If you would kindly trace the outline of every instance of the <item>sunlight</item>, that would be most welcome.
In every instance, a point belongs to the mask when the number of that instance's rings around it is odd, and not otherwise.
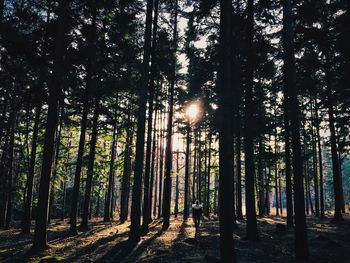
[[[200,116],[201,110],[201,106],[199,101],[194,101],[196,102],[191,102],[187,107],[185,111],[185,114],[189,121],[192,122],[196,121]]]

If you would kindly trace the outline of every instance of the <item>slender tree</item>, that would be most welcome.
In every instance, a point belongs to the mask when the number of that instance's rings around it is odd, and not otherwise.
[[[231,105],[232,101],[232,79],[231,75],[232,51],[231,35],[232,29],[232,1],[220,0],[220,38],[218,83],[219,109],[219,163],[220,167],[219,184],[219,188],[220,240],[220,256],[222,262],[236,262],[235,252],[234,251],[233,228],[232,221],[234,217],[232,203],[233,205],[233,178],[232,174],[233,168],[233,162],[232,158],[233,154],[233,120],[232,116],[233,114]]]
[[[136,151],[135,163],[134,180],[132,194],[131,217],[131,225],[129,235],[129,239],[130,243],[137,243],[140,239],[140,226],[141,204],[141,188],[143,175],[144,157],[144,152],[146,117],[147,93],[147,86],[149,82],[149,65],[151,49],[152,31],[152,22],[153,0],[147,0],[146,19],[144,38],[143,60],[139,93],[137,118]]]
[[[165,171],[164,182],[163,209],[164,213],[163,215],[164,219],[163,224],[163,229],[167,229],[170,223],[171,191],[171,181],[172,159],[172,141],[173,127],[174,105],[175,82],[176,74],[176,59],[177,43],[178,39],[177,35],[178,7],[178,0],[175,0],[174,7],[174,23],[173,32],[172,55],[172,66],[170,79],[169,110],[168,120],[167,127],[166,144],[165,155]]]
[[[37,149],[38,134],[39,130],[39,126],[41,111],[41,103],[38,102],[35,109],[35,117],[33,131],[31,147],[30,163],[28,172],[27,181],[26,198],[24,207],[24,211],[22,223],[22,232],[26,234],[30,233],[31,219],[33,192],[33,188],[35,168]]]
[[[67,15],[68,0],[61,0],[59,3],[55,44],[52,78],[49,87],[48,110],[47,118],[45,128],[45,133],[42,165],[38,198],[37,214],[35,226],[35,231],[33,245],[33,250],[44,250],[47,246],[47,225],[48,203],[50,179],[53,160],[56,128],[58,120],[58,100],[61,94],[61,88],[63,76],[62,70],[63,66],[64,38],[67,21]]]
[[[293,165],[294,185],[295,231],[295,252],[297,260],[304,260],[308,258],[309,254],[307,236],[305,212],[305,204],[303,180],[303,165],[301,149],[299,111],[300,113],[299,102],[297,97],[296,80],[295,57],[294,52],[292,6],[291,0],[283,0],[283,32],[284,66],[283,70],[285,99],[287,100],[288,110],[291,122],[291,137],[293,154],[292,161]]]
[[[254,56],[253,46],[254,26],[254,5],[253,0],[248,0],[247,11],[248,15],[247,44],[248,49],[247,62],[247,80],[245,100],[245,108],[246,106],[245,115],[245,136],[244,140],[245,160],[245,171],[246,203],[247,229],[247,238],[254,241],[258,239],[258,234],[257,225],[255,204],[254,181],[255,175],[254,152],[254,138],[252,133],[253,117],[253,106],[254,108],[253,99],[253,88],[254,64],[253,60]]]

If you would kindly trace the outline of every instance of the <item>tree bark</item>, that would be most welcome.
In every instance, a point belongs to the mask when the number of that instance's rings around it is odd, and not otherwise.
[[[285,146],[285,154],[286,176],[286,191],[287,213],[287,226],[289,227],[293,227],[294,225],[294,210],[293,205],[292,174],[291,160],[290,137],[290,121],[287,103],[286,94],[283,102],[284,110],[284,124],[285,132],[284,130]]]
[[[112,202],[112,190],[114,186],[114,164],[115,160],[116,144],[116,138],[117,120],[115,119],[114,118],[113,123],[112,140],[111,151],[111,155],[109,171],[108,183],[107,194],[105,202],[104,213],[104,220],[105,222],[109,222],[111,218]],[[116,105],[118,105],[118,99],[116,99]]]
[[[7,165],[6,163],[7,169],[7,192],[8,190],[7,199],[6,210],[5,225],[5,229],[9,229],[12,217],[12,213],[13,205],[12,201],[13,199],[13,175],[14,169],[13,164],[14,158],[15,136],[15,131],[17,119],[16,108],[15,110],[16,105],[15,98],[11,98],[15,101],[12,102],[10,117],[11,122],[10,129],[9,143],[9,147],[7,150]]]
[[[319,170],[320,186],[320,216],[323,217],[325,216],[324,195],[324,191],[323,174],[323,164],[322,149],[321,144],[320,127],[320,122],[318,112],[317,102],[315,98],[315,105],[316,131],[317,141],[318,161]]]
[[[52,176],[52,180],[50,184],[50,194],[49,201],[48,220],[48,224],[50,224],[52,216],[52,211],[54,203],[56,182],[57,178],[57,173],[59,157],[59,153],[61,140],[62,126],[62,115],[60,118],[59,124],[58,131],[55,143],[55,148],[53,168]],[[63,114],[63,109],[62,112]]]
[[[336,136],[335,125],[334,108],[332,85],[330,64],[331,62],[329,58],[329,52],[327,49],[326,53],[325,72],[327,91],[327,102],[326,100],[327,105],[329,121],[330,139],[331,148],[332,164],[333,177],[334,199],[334,219],[338,221],[343,220],[342,211],[342,203],[343,197],[342,180],[340,170],[340,165],[338,155],[338,149]]]
[[[232,78],[231,74],[232,62],[232,44],[231,40],[232,26],[232,1],[220,0],[220,35],[219,42],[220,46],[219,53],[218,89],[219,103],[219,174],[219,203],[220,225],[220,257],[222,262],[236,262],[236,258],[234,249],[233,230],[232,220],[234,219],[233,206],[234,191],[233,186],[233,162],[232,157],[234,153],[233,146],[233,119],[232,117],[233,113],[231,105],[232,101]]]
[[[33,187],[35,170],[36,156],[38,136],[41,111],[41,103],[37,103],[35,111],[35,115],[33,131],[31,146],[30,163],[29,167],[27,180],[26,185],[27,183],[26,196],[23,218],[21,226],[22,226],[22,233],[26,234],[30,233],[31,219],[33,192]]]
[[[254,55],[253,51],[254,17],[254,5],[253,0],[248,0],[248,7],[247,5],[248,16],[247,49],[248,47],[247,68],[247,75],[246,96],[245,100],[246,106],[246,116],[244,145],[245,155],[245,176],[246,200],[247,234],[247,239],[253,241],[258,239],[258,232],[257,227],[255,203],[254,182],[255,173],[254,152],[254,138],[252,133],[253,127],[253,106],[253,89],[254,81],[253,83],[254,68],[253,63]]]
[[[69,1],[67,0],[62,0],[59,2],[58,13],[58,17],[55,44],[52,78],[49,88],[48,109],[48,113],[46,122],[42,166],[38,198],[38,203],[33,246],[33,250],[44,250],[47,246],[47,223],[48,203],[50,179],[54,152],[55,136],[56,128],[58,120],[58,99],[60,95],[63,76],[62,70],[63,66],[64,38],[66,23],[66,18],[67,8]]]
[[[127,220],[128,216],[129,202],[130,186],[131,166],[131,161],[132,147],[133,135],[131,123],[131,113],[130,111],[127,122],[128,124],[126,134],[126,141],[124,153],[124,162],[122,180],[121,184],[120,207],[120,222],[123,223]]]
[[[136,243],[140,240],[141,202],[142,184],[144,160],[145,129],[146,119],[147,90],[147,86],[149,82],[149,65],[151,49],[152,27],[152,22],[153,0],[147,0],[146,18],[146,22],[144,40],[142,70],[138,102],[137,123],[137,135],[135,164],[134,179],[132,196],[131,217],[131,225],[129,233],[129,239],[130,243]]]
[[[291,123],[291,131],[293,155],[294,193],[299,193],[294,195],[295,215],[295,252],[297,260],[306,260],[309,255],[307,236],[305,212],[303,178],[302,158],[300,136],[300,125],[299,116],[300,112],[299,103],[297,96],[296,77],[294,46],[293,40],[294,36],[293,29],[292,6],[291,0],[283,0],[283,33],[284,65],[283,70],[285,95],[287,96],[288,107]]]
[[[164,187],[164,192],[163,209],[164,213],[163,218],[164,218],[163,225],[163,229],[168,229],[170,223],[171,193],[171,184],[172,156],[172,142],[173,126],[174,104],[174,93],[176,77],[176,63],[177,41],[177,32],[178,10],[178,0],[175,0],[174,21],[173,35],[172,52],[172,69],[170,79],[170,86],[169,111],[167,127],[166,145],[165,154],[165,164]]]
[[[144,184],[143,212],[142,219],[143,219],[142,228],[143,233],[147,233],[149,230],[149,225],[150,221],[149,212],[151,208],[150,199],[151,192],[150,191],[150,178],[152,141],[152,129],[154,105],[154,101],[155,85],[154,81],[156,72],[156,56],[157,34],[158,12],[158,0],[154,0],[154,8],[153,29],[152,36],[151,59],[151,64],[149,82],[149,95],[148,100],[149,104],[148,109],[147,139],[146,148],[145,169]]]
[[[89,229],[88,225],[89,207],[91,199],[92,185],[93,181],[94,167],[95,158],[96,146],[98,135],[98,123],[99,111],[100,103],[99,98],[95,98],[94,112],[93,116],[93,120],[92,133],[90,143],[89,155],[87,173],[84,202],[83,207],[82,220],[79,229],[83,231],[87,231]]]
[[[90,109],[90,93],[93,88],[93,81],[94,69],[93,71],[94,63],[94,52],[91,52],[88,57],[87,65],[86,78],[86,84],[84,98],[82,116],[80,127],[80,133],[78,150],[76,164],[72,197],[71,205],[70,218],[70,235],[78,235],[77,226],[77,222],[78,206],[80,190],[81,172],[83,165],[83,161],[85,146],[86,134],[88,118],[88,113]],[[91,27],[93,28],[93,35],[89,43],[90,49],[94,50],[95,43],[96,19],[96,10],[94,10],[92,17]]]
[[[186,145],[185,164],[185,177],[184,196],[184,204],[183,219],[186,220],[188,219],[189,213],[189,173],[190,163],[189,165],[190,159],[190,153],[191,149],[190,146],[191,140],[190,142],[191,137],[190,136],[191,128],[190,123],[187,123],[186,132]]]

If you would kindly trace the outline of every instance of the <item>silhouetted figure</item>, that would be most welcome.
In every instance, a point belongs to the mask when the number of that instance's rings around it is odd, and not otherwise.
[[[196,200],[196,203],[192,205],[192,212],[193,218],[195,225],[196,233],[195,231],[195,236],[196,240],[198,235],[199,235],[199,231],[200,221],[203,211],[203,208],[201,204],[200,205],[198,200]]]

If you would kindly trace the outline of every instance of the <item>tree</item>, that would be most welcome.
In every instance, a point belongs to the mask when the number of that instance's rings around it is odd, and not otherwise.
[[[63,76],[62,69],[64,46],[64,36],[66,28],[67,19],[66,15],[68,6],[68,0],[61,0],[59,3],[59,8],[57,22],[57,27],[55,43],[55,50],[52,77],[49,88],[48,111],[45,129],[44,148],[40,181],[38,201],[38,215],[36,219],[33,247],[34,250],[44,250],[47,246],[47,225],[48,203],[50,178],[53,160],[55,137],[56,128],[58,120],[58,99],[61,95],[61,88]]]
[[[219,209],[220,217],[220,254],[222,262],[236,262],[236,259],[234,251],[233,228],[232,221],[234,217],[232,203],[233,205],[233,179],[232,175],[233,167],[233,163],[232,159],[233,153],[233,141],[232,137],[233,131],[233,123],[231,103],[232,93],[231,89],[232,87],[231,68],[232,48],[231,36],[232,28],[232,21],[231,17],[232,11],[232,5],[231,1],[220,0],[220,44],[218,82],[219,110],[219,163],[220,167],[219,188],[219,201],[220,205]]]
[[[146,117],[147,91],[147,86],[149,82],[149,65],[151,49],[152,29],[152,19],[153,1],[151,0],[147,0],[146,21],[144,37],[143,59],[139,93],[137,119],[136,149],[135,166],[133,190],[132,195],[131,218],[131,225],[129,235],[129,241],[132,243],[137,243],[140,238],[140,220],[141,210],[140,212],[141,204],[141,187],[143,174],[144,156],[145,129]]]
[[[301,151],[300,132],[299,109],[299,104],[297,96],[297,92],[295,82],[296,75],[293,38],[292,4],[290,0],[283,0],[283,41],[284,57],[283,55],[284,63],[283,73],[284,81],[284,92],[291,123],[291,136],[293,155],[292,160],[293,166],[294,192],[295,220],[295,251],[297,259],[304,260],[308,258],[309,254],[307,237],[305,213],[305,204],[303,180],[303,165]]]
[[[247,238],[250,240],[257,240],[258,238],[255,203],[254,182],[255,175],[254,154],[254,140],[252,132],[253,118],[253,80],[254,73],[253,62],[254,53],[253,49],[254,15],[254,5],[252,0],[249,0],[247,6],[248,20],[247,45],[248,49],[247,62],[247,81],[245,99],[245,108],[246,106],[245,115],[245,136],[244,140],[245,160],[245,167],[246,204],[247,214],[246,212],[247,220]]]
[[[174,100],[176,72],[176,62],[177,40],[177,32],[178,10],[178,0],[176,0],[174,6],[174,19],[172,51],[172,69],[170,78],[169,105],[169,113],[168,118],[166,138],[165,159],[165,174],[164,178],[163,213],[164,220],[163,225],[163,229],[167,229],[170,223],[171,193],[171,183],[172,157],[172,142],[173,126],[174,104]]]

